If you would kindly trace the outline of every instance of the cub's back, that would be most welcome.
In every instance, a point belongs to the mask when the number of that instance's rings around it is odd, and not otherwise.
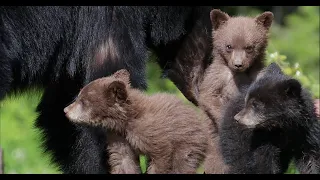
[[[146,132],[146,135],[156,135],[161,136],[165,138],[174,138],[171,140],[182,140],[191,141],[194,139],[205,139],[209,132],[210,122],[206,117],[201,111],[197,111],[196,108],[189,105],[184,102],[176,96],[171,94],[163,93],[159,93],[149,96],[148,100],[150,102],[146,108],[146,114],[144,118],[144,128]],[[168,135],[168,137],[164,136]]]

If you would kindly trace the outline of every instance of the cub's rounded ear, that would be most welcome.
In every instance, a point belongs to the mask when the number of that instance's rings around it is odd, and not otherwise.
[[[256,17],[255,16],[255,21],[259,24],[261,24],[266,30],[270,30],[268,29],[270,28],[274,18],[274,16],[272,12],[267,11],[261,14]]]
[[[211,22],[214,30],[216,30],[224,23],[230,18],[228,14],[218,9],[213,9],[212,11],[211,9],[210,16]]]
[[[128,84],[130,84],[130,74],[128,70],[124,69],[121,69],[117,71],[113,74],[113,78],[114,77],[118,79],[122,79],[121,80]]]
[[[302,89],[301,85],[299,81],[295,79],[288,79],[290,80],[286,80],[279,85],[280,87],[280,91],[286,95],[288,97],[299,97],[301,93],[301,89]]]
[[[108,100],[108,102],[122,102],[126,100],[127,98],[127,92],[125,83],[123,81],[119,81],[117,80],[112,82],[108,85],[107,86],[106,93]]]
[[[280,67],[277,63],[273,62],[269,64],[266,69],[267,71],[274,74],[275,73],[279,74],[283,74],[283,73]]]
[[[275,74],[279,74],[283,75],[283,73],[280,67],[277,63],[271,62],[273,63],[271,63],[266,67],[261,70],[258,74],[256,78],[257,79],[259,79],[267,75]]]

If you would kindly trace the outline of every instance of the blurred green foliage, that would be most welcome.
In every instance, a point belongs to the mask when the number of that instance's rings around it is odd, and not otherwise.
[[[319,98],[319,8],[311,6],[306,8],[301,6],[296,13],[288,15],[285,20],[285,26],[281,26],[275,23],[272,25],[266,61],[266,65],[272,62],[278,63],[285,73],[298,79],[306,88],[310,90],[315,98]],[[35,109],[41,97],[41,93],[35,91],[31,91],[20,96],[7,98],[0,102],[0,145],[4,151],[5,173],[33,173],[37,174],[46,173],[60,173],[55,166],[49,163],[49,155],[41,152],[39,131],[33,127],[33,123],[37,116]],[[172,93],[188,102],[173,83],[167,79],[160,79],[161,72],[156,62],[150,61],[147,66],[148,88],[147,93],[164,92]],[[241,13],[244,15],[250,15],[254,16],[261,12],[250,7],[242,7]],[[287,172],[289,174],[299,173],[292,163]],[[141,155],[141,167],[144,172],[146,168],[145,161],[145,157]],[[202,173],[203,169],[200,167],[198,173]]]
[[[319,54],[319,6],[299,6],[297,13],[289,14],[285,19],[285,26],[280,26],[277,24],[273,24],[268,49],[269,52],[280,52],[274,55],[277,57],[271,57],[273,58],[284,67],[286,72],[290,75],[292,75],[298,79],[313,93],[314,97],[319,98]],[[283,54],[287,57],[281,56],[283,57],[278,56],[279,54]]]
[[[0,103],[0,145],[4,152],[4,170],[6,174],[16,173],[21,174],[41,174],[56,173],[58,172],[55,167],[50,165],[49,155],[43,154],[40,145],[40,135],[38,130],[34,128],[33,123],[37,116],[35,110],[40,98],[40,94],[35,91],[31,91],[20,96],[7,98]]]
[[[269,51],[272,52],[277,51],[281,54],[286,54],[288,62],[293,63],[299,63],[301,68],[308,72],[308,78],[311,82],[309,83],[319,82],[319,17],[319,6],[299,6],[297,13],[289,15],[285,18],[285,26],[280,26],[275,23],[272,27],[272,33],[270,37],[271,39],[269,46]]]
[[[284,55],[281,55],[277,52],[269,53],[268,51],[267,54],[266,65],[270,64],[271,62],[275,62],[280,65],[285,74],[290,75],[290,76],[295,78],[301,82],[305,88],[306,88],[310,91],[313,96],[313,98],[319,98],[319,81],[317,81],[312,78],[310,78],[309,71],[306,73],[298,62],[293,63],[293,64],[286,60],[288,58]]]

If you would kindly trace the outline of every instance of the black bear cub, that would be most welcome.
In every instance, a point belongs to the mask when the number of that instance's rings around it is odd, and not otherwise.
[[[303,88],[299,81],[283,74],[278,64],[272,63],[259,73],[256,81],[251,84],[247,89],[246,93],[241,93],[230,101],[224,110],[221,127],[220,142],[222,153],[224,160],[229,167],[229,173],[246,174],[276,174],[285,173],[291,160],[294,159],[301,174],[302,173],[319,173],[319,144],[320,132],[319,123],[314,110],[313,101],[308,91]]]

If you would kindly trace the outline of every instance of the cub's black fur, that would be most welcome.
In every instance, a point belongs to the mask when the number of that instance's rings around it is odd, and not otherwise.
[[[210,62],[211,28],[209,14],[212,7],[147,6],[149,7],[138,6],[80,7],[59,6],[43,7],[22,7],[0,7],[0,100],[9,94],[35,86],[44,88],[44,93],[37,109],[39,116],[36,121],[36,126],[42,130],[45,150],[52,153],[53,159],[64,173],[108,173],[108,169],[104,134],[101,130],[72,124],[66,119],[62,109],[73,100],[75,96],[84,85],[93,80],[103,76],[107,76],[122,68],[127,69],[131,75],[130,79],[133,87],[142,89],[146,89],[145,69],[149,50],[153,51],[158,57],[157,61],[167,75],[190,101],[194,102],[193,93],[188,91],[198,80],[202,71]]]
[[[283,74],[278,64],[272,63],[260,73],[257,80],[250,85],[245,92],[233,98],[231,102],[227,105],[223,117],[222,122],[220,143],[224,160],[230,167],[230,173],[259,173],[266,174],[270,173],[275,174],[286,172],[289,164],[292,159],[296,160],[299,169],[301,173],[319,173],[320,133],[319,122],[315,114],[314,109],[313,101],[308,91],[302,88],[301,84],[296,80]]]

